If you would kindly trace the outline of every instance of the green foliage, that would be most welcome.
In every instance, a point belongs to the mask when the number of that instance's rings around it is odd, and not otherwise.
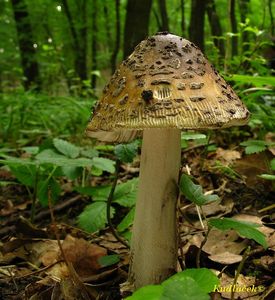
[[[269,174],[262,174],[257,177],[259,177],[263,179],[268,180],[274,181],[275,179],[275,175]]]
[[[107,222],[106,207],[106,202],[97,201],[93,203],[86,206],[84,210],[78,217],[78,225],[83,229],[88,232],[95,232],[101,229],[105,228]],[[114,208],[111,208],[111,217],[113,217],[115,211]]]
[[[189,200],[194,203],[200,206],[210,202],[218,200],[220,198],[216,195],[207,195],[203,194],[202,186],[194,184],[190,176],[186,175],[187,174],[182,174],[180,181],[180,190],[183,195]]]
[[[245,149],[245,153],[248,154],[250,154],[262,152],[266,150],[268,146],[272,146],[274,144],[266,142],[262,140],[247,140],[249,141],[242,142],[241,145],[246,147]]]
[[[260,226],[260,225],[253,223],[248,222],[240,221],[230,218],[224,218],[218,219],[212,218],[214,219],[210,219],[208,223],[212,226],[224,231],[225,230],[233,229],[235,230],[241,235],[247,238],[255,240],[256,242],[260,244],[265,248],[267,248],[267,243],[264,234],[258,230],[256,228]]]
[[[101,266],[104,267],[110,266],[115,264],[119,262],[120,260],[120,256],[116,254],[112,255],[109,255],[101,257],[100,257],[98,261]]]
[[[151,285],[143,287],[139,289],[131,296],[126,298],[128,300],[137,300],[150,299],[159,300],[176,300],[180,299],[185,300],[193,299],[200,300],[206,300],[210,299],[208,294],[214,290],[215,285],[219,285],[219,279],[215,276],[213,272],[205,268],[199,269],[188,269],[182,272],[176,274],[166,280],[160,285]]]
[[[77,187],[75,188],[79,193],[90,196],[92,197],[93,203],[85,207],[84,211],[79,215],[78,219],[78,223],[81,228],[87,230],[85,231],[94,232],[103,228],[107,224],[106,207],[106,202],[108,198],[111,188],[111,186],[101,186],[99,187]],[[120,206],[132,208],[126,216],[119,225],[119,231],[123,232],[132,224],[133,220],[133,205],[134,207],[137,191],[138,178],[135,178],[124,183],[118,184],[113,195],[112,203],[120,204]],[[115,210],[113,206],[111,209],[112,214],[111,217],[113,217]]]
[[[137,154],[139,143],[138,141],[134,141],[134,142],[127,144],[120,144],[116,146],[115,145],[114,152],[115,154],[120,161],[127,163],[131,163],[133,160],[137,155]]]
[[[63,176],[67,176],[70,179],[76,179],[82,175],[82,170],[94,167],[102,171],[113,173],[115,170],[114,166],[115,162],[109,159],[97,156],[98,152],[94,150],[90,150],[85,148],[76,146],[73,144],[61,139],[54,139],[49,145],[53,145],[55,149],[49,148],[45,149],[41,148],[41,152],[38,148],[25,148],[30,156],[30,158],[20,158],[14,157],[4,154],[0,154],[4,159],[0,160],[3,164],[7,165],[18,180],[24,185],[33,189],[33,193],[37,196],[40,202],[44,206],[48,204],[48,194],[50,190],[52,201],[56,201],[61,193],[61,189],[57,179]]]

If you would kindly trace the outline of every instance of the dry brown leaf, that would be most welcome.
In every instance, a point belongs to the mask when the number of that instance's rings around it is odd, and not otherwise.
[[[108,254],[106,249],[88,242],[83,239],[78,239],[68,235],[62,244],[62,247],[67,260],[72,263],[74,268],[79,276],[84,277],[88,277],[88,276],[96,273],[102,266],[97,262],[99,258]]]
[[[219,160],[224,163],[223,164],[227,166],[231,164],[232,164],[232,162],[236,160],[241,158],[241,154],[239,151],[227,149],[219,148],[217,148],[216,153],[216,160]]]
[[[237,258],[240,253],[247,247],[247,241],[235,242],[239,237],[237,233],[233,230],[225,231],[221,231],[217,229],[212,229],[209,234],[207,241],[203,248],[204,251],[211,255],[211,260],[216,261],[215,258],[218,258],[217,262],[223,261],[224,264],[231,264],[241,260],[242,259]],[[223,255],[223,260],[222,258]]]
[[[254,297],[260,294],[264,291],[264,287],[262,286],[255,286],[255,277],[243,276],[241,273],[239,276],[235,287],[236,291],[234,294],[234,299],[250,299],[254,299],[250,297]],[[225,299],[230,299],[231,295],[231,290],[234,288],[233,283],[234,279],[223,273],[220,279],[220,289],[217,291],[221,292],[222,297],[227,298]],[[253,298],[256,299],[258,298]]]
[[[240,262],[242,260],[242,256],[237,254],[232,253],[227,251],[224,251],[224,252],[216,254],[210,255],[211,256],[207,257],[213,261],[223,264],[227,265],[228,264],[232,264]]]

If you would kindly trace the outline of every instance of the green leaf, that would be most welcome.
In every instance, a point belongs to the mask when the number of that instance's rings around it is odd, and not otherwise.
[[[138,182],[138,178],[134,178],[124,183],[118,184],[116,187],[113,197],[113,203],[117,203],[125,207],[131,207],[135,204],[137,189]],[[75,190],[82,194],[87,195],[92,197],[94,201],[107,201],[111,188],[111,186],[101,186],[97,187],[76,187]]]
[[[203,292],[208,293],[212,292],[213,291],[215,286],[219,285],[219,280],[217,276],[210,270],[206,268],[201,268],[199,269],[187,269],[174,275],[164,282],[163,285],[165,285],[171,281],[181,281],[185,279],[187,277],[189,277],[195,280],[195,281]]]
[[[114,193],[113,202],[113,203],[117,203],[125,207],[132,207],[135,203],[137,194],[138,182],[138,178],[134,178],[132,179],[127,181],[127,182],[119,184],[116,188]]]
[[[127,163],[131,163],[133,160],[137,155],[139,142],[138,141],[134,141],[134,142],[127,144],[120,144],[115,146],[114,152],[118,159],[123,162]]]
[[[230,218],[213,219],[215,218],[209,220],[209,224],[212,226],[217,228],[221,230],[227,230],[232,229],[236,230],[239,234],[247,238],[252,239],[254,240],[265,248],[267,248],[267,243],[264,234],[255,228],[261,226],[258,224],[241,221],[240,221]]]
[[[183,195],[189,200],[194,203],[201,206],[209,202],[215,201],[219,199],[220,198],[216,195],[205,195],[204,196],[202,187],[199,185],[194,184],[189,175],[184,174],[181,176],[180,183],[180,190]]]
[[[89,149],[80,149],[80,153],[81,155],[89,158],[98,157],[99,153],[96,149],[92,148],[87,148]]]
[[[53,141],[53,143],[56,149],[61,153],[70,158],[75,158],[79,156],[80,152],[80,151],[79,147],[76,146],[71,143],[68,142],[64,140],[58,138],[54,138]]]
[[[180,281],[178,280],[169,281],[169,282],[163,284],[164,287],[162,296],[160,300],[193,300],[210,300],[210,296],[206,293],[202,291],[199,285],[193,278],[189,277],[185,276],[187,277],[183,277]]]
[[[271,160],[270,164],[271,170],[275,171],[275,158]]]
[[[50,190],[51,200],[53,205],[58,199],[61,192],[61,188],[59,184],[55,179],[51,177],[49,180],[41,179],[38,181],[37,188],[37,196],[41,205],[45,207],[48,206],[48,198],[49,192]]]
[[[120,256],[116,254],[115,255],[111,255],[103,256],[98,259],[99,264],[103,267],[105,267],[113,265],[119,262],[120,260]]]
[[[34,185],[37,169],[35,165],[27,165],[29,164],[24,165],[20,165],[14,164],[16,165],[9,165],[10,170],[17,179],[19,181],[24,185],[26,186],[33,187]]]
[[[94,163],[93,159],[83,158],[78,158],[72,159],[65,156],[57,153],[51,149],[47,149],[40,152],[37,156],[36,154],[36,159],[40,164],[44,164],[46,163],[58,166],[83,167],[91,167],[95,164]]]
[[[117,230],[120,232],[122,232],[127,229],[133,224],[135,211],[135,207],[133,207],[127,214],[119,224],[117,227]]]
[[[275,175],[269,174],[262,174],[260,175],[257,176],[266,180],[275,180]]]
[[[107,224],[106,206],[106,202],[99,202],[99,201],[91,204],[85,207],[84,211],[78,216],[78,225],[83,229],[89,232],[95,232],[101,229],[105,228],[106,222]],[[114,213],[114,208],[111,207],[111,217],[113,217]]]
[[[139,289],[131,296],[126,298],[125,300],[160,300],[163,292],[163,287],[160,285],[149,285]],[[179,300],[181,298],[177,299]]]
[[[69,179],[74,180],[80,176],[81,176],[82,168],[73,166],[62,166],[62,173]]]
[[[256,76],[242,75],[234,74],[234,75],[230,77],[228,76],[225,78],[228,80],[232,80],[242,84],[246,84],[249,83],[255,86],[263,86],[268,85],[275,86],[275,78],[270,76]]]
[[[94,201],[107,201],[107,199],[111,189],[111,186],[99,186],[97,187],[75,187],[75,190],[80,193],[86,195],[91,196]]]
[[[104,171],[111,172],[109,173],[114,173],[115,171],[115,161],[105,158],[99,157],[95,157],[92,159],[93,165],[93,166]]]
[[[191,140],[202,139],[206,139],[207,136],[204,134],[195,133],[189,132],[182,132],[181,135],[181,139],[184,140]]]
[[[246,147],[245,149],[245,153],[248,154],[258,153],[263,151],[266,150],[267,145],[265,141],[259,140],[247,140],[249,141],[242,142],[241,145]]]

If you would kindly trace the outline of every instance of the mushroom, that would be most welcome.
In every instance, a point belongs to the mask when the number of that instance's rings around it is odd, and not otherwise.
[[[177,185],[179,173],[181,156],[181,129],[215,129],[247,124],[249,112],[241,101],[231,88],[208,61],[197,46],[183,38],[164,32],[148,38],[140,43],[133,52],[118,68],[104,89],[103,94],[95,107],[91,120],[87,128],[87,135],[108,142],[127,142],[137,137],[143,132],[143,138],[140,167],[139,184],[131,245],[131,253],[129,281],[135,289],[145,285],[159,283],[175,272],[177,256],[176,210],[178,190]]]

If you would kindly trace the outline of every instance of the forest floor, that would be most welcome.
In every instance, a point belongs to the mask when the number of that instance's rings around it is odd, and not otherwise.
[[[0,187],[0,218],[1,224],[0,233],[1,241],[0,264],[0,299],[122,299],[120,292],[121,284],[127,280],[129,260],[129,249],[115,239],[109,228],[90,234],[76,227],[76,218],[90,201],[88,197],[79,194],[72,190],[71,182],[63,182],[63,195],[59,202],[50,208],[37,207],[33,225],[29,222],[31,202],[26,189],[21,185],[17,184]],[[226,290],[233,282],[238,266],[243,265],[237,280],[239,286],[246,287],[245,291],[234,293],[234,299],[275,299],[275,287],[273,280],[275,265],[274,253],[275,249],[274,210],[274,188],[272,191],[272,182],[258,177],[261,173],[268,173],[266,162],[272,155],[273,148],[257,154],[245,155],[242,147],[229,148],[225,144],[206,154],[201,147],[190,147],[183,150],[183,172],[187,168],[205,190],[214,192],[219,195],[221,201],[208,204],[202,207],[204,218],[229,216],[241,220],[259,224],[259,230],[265,234],[268,246],[267,250],[252,240],[244,238],[233,231],[220,231],[212,228],[205,241],[205,230],[199,220],[196,207],[182,197],[179,200],[178,213],[179,250],[178,271],[185,267],[194,268],[198,266],[197,255],[202,244],[205,243],[200,254],[200,267],[210,268],[219,276],[221,283],[220,288],[211,294],[211,299],[230,299],[231,293]],[[130,178],[138,176],[138,160],[133,164],[123,164],[120,169],[120,178],[126,175]],[[105,266],[98,263],[98,258],[107,255],[117,254],[120,258],[119,262]],[[6,170],[0,170],[0,180],[15,181],[13,174]],[[114,220],[115,225],[123,213],[119,211]],[[100,182],[110,182],[109,177],[101,177]],[[223,145],[221,140],[218,145]]]

